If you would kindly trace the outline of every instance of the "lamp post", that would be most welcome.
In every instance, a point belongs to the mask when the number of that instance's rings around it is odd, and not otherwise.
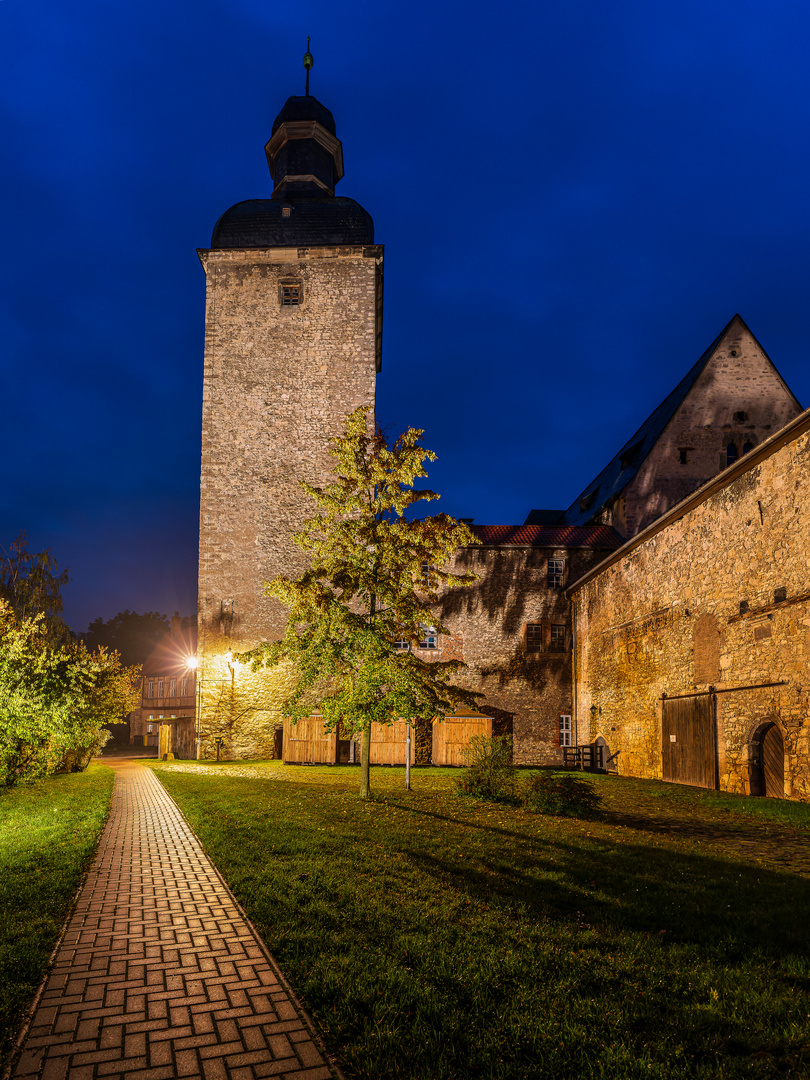
[[[195,676],[196,701],[195,706],[195,757],[199,761],[200,751],[201,700],[201,681],[196,674],[199,665],[199,661],[197,655],[189,655],[186,659],[185,663],[188,670],[194,672]]]

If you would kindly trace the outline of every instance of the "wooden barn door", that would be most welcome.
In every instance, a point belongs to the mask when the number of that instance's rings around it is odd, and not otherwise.
[[[717,787],[716,730],[715,698],[712,693],[699,696],[668,699],[664,698],[662,704],[662,735],[663,779],[670,781],[713,789]]]
[[[751,794],[773,798],[784,798],[784,741],[780,730],[776,724],[770,722],[758,732],[754,740]]]

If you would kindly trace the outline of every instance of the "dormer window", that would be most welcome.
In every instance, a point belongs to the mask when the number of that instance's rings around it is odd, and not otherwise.
[[[621,469],[624,470],[636,464],[639,453],[642,447],[642,442],[640,441],[628,448],[621,453],[620,462]]]

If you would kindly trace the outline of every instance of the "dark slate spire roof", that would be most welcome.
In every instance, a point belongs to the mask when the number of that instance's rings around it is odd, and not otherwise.
[[[247,200],[234,205],[221,216],[213,230],[211,249],[356,245],[374,245],[374,227],[372,217],[353,199],[335,196],[334,188],[343,175],[342,145],[337,138],[334,118],[329,109],[311,95],[289,97],[272,124],[272,133],[265,149],[274,185],[271,198]]]
[[[354,200],[342,197],[311,199],[283,202],[271,199],[249,200],[236,204],[224,213],[213,229],[211,248],[248,248],[298,246],[369,245],[374,244],[374,225],[371,216]],[[289,209],[289,217],[283,216],[283,208]]]
[[[333,115],[330,110],[311,95],[305,96],[290,96],[273,122],[271,133],[273,135],[282,123],[292,121],[303,121],[314,120],[320,123],[331,135],[336,136],[336,125]]]

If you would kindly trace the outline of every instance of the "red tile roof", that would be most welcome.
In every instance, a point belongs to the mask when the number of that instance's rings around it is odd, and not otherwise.
[[[609,526],[603,525],[558,526],[527,525],[470,525],[470,529],[479,539],[484,546],[500,546],[565,547],[579,547],[602,548],[612,550],[620,547],[624,540]]]

